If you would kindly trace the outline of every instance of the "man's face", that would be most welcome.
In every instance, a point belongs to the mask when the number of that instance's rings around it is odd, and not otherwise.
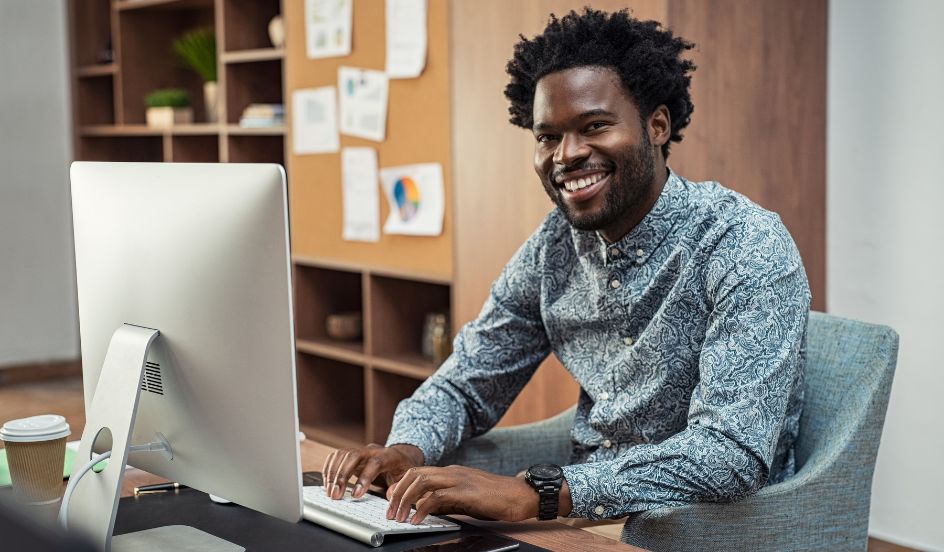
[[[593,67],[577,67],[545,75],[537,84],[533,108],[535,145],[534,167],[548,195],[565,215],[571,225],[580,230],[598,230],[610,241],[615,241],[631,229],[639,220],[632,220],[630,228],[624,228],[637,210],[651,206],[645,204],[654,184],[655,152],[635,104],[624,90],[615,72],[609,68]]]

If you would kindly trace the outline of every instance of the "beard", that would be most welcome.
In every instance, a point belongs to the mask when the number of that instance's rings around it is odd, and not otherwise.
[[[564,200],[561,189],[553,183],[559,175],[556,173],[550,177],[541,178],[546,192],[571,225],[578,230],[595,231],[608,228],[628,214],[646,198],[655,180],[654,158],[648,136],[643,132],[643,143],[633,146],[614,160],[616,164],[600,165],[586,163],[582,165],[570,168],[570,170],[591,169],[602,169],[610,172],[611,181],[603,199],[602,206],[594,212],[586,213],[575,212]]]

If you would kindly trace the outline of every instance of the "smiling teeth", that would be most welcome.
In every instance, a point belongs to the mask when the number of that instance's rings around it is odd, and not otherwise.
[[[565,181],[563,184],[566,190],[572,192],[594,184],[603,178],[606,175],[602,173],[596,173],[586,177]]]

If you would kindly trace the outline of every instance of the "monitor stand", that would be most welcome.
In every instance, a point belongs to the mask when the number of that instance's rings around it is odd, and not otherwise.
[[[75,487],[70,502],[67,519],[69,529],[80,532],[105,551],[128,551],[193,550],[220,552],[244,552],[244,548],[194,528],[186,526],[168,526],[112,537],[114,528],[128,453],[140,395],[140,387],[149,348],[160,334],[158,330],[124,323],[113,335],[106,353],[98,384],[87,414],[85,426],[73,469],[73,477],[85,463],[80,459],[91,459],[93,446],[97,438],[110,432],[112,456],[102,472],[89,471]]]

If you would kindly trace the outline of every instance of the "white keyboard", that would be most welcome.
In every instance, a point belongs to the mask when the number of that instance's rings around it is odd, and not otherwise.
[[[389,503],[386,499],[369,494],[357,499],[352,498],[348,491],[341,500],[333,500],[326,495],[322,486],[303,486],[304,519],[338,532],[375,547],[382,545],[385,535],[393,534],[420,533],[457,530],[461,527],[454,522],[433,516],[427,516],[420,524],[414,525],[408,522],[400,522],[385,518]]]

